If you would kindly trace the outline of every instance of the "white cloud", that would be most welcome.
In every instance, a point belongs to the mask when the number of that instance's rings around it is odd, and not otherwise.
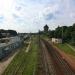
[[[43,28],[43,27],[46,23],[50,25],[48,26],[52,29],[56,28],[58,24],[59,25],[70,25],[74,22],[75,16],[74,0],[40,0],[42,1],[38,0],[0,0],[0,17],[1,15],[0,24],[0,28],[9,29],[14,29],[18,31],[19,32],[34,32],[38,31],[38,30]]]

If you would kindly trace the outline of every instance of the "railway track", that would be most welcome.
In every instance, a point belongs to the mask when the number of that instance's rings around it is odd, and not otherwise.
[[[75,72],[67,62],[61,55],[60,53],[55,50],[52,46],[53,45],[49,45],[51,44],[49,43],[45,40],[42,39],[41,41],[42,49],[42,53],[43,57],[42,55],[44,64],[45,68],[44,66],[46,73],[45,75],[75,75]]]
[[[40,50],[41,48],[40,53],[40,58],[39,58],[41,61],[41,65],[40,63],[41,68],[38,70],[41,70],[36,73],[39,73],[35,75],[56,75],[56,71],[54,69],[53,62],[52,64],[51,58],[47,50],[47,49],[42,41],[40,43]],[[40,72],[41,72],[41,73],[40,74]]]

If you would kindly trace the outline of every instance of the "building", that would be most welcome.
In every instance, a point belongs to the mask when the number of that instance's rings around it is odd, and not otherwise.
[[[55,43],[62,43],[62,39],[60,38],[52,38],[52,42]]]
[[[12,37],[17,36],[17,32],[14,30],[6,30],[0,29],[0,38]]]
[[[16,50],[16,49],[21,47],[22,45],[22,41],[19,36],[15,36],[13,37],[1,38],[0,41],[2,41],[0,44],[0,60],[6,57],[7,55],[8,57],[8,53],[9,54]],[[7,41],[9,42],[4,42]]]
[[[45,25],[44,28],[44,32],[48,32],[49,28],[48,25]]]
[[[7,43],[11,40],[8,38],[0,38],[0,44],[3,43]]]

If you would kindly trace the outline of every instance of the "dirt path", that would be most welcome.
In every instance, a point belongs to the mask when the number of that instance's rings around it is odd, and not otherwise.
[[[74,68],[75,62],[75,61],[71,61],[71,58],[66,54],[60,50],[54,45],[50,42],[45,40],[43,40],[49,52],[52,57],[53,61],[55,64],[54,64],[57,69],[55,69],[59,71],[56,71],[61,73],[57,74],[58,75],[75,75],[75,68],[74,70],[75,66]]]
[[[73,70],[75,70],[75,57],[74,57],[71,55],[67,54],[59,49],[59,48],[54,45],[49,41],[47,40],[57,51],[61,54],[62,58],[68,62],[69,63]]]
[[[6,60],[4,61],[0,61],[0,75],[2,74],[9,64],[13,59],[15,56],[19,51],[19,50],[12,55]]]

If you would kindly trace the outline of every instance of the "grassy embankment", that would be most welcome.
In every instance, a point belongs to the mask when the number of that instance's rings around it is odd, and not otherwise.
[[[69,47],[67,43],[63,43],[65,44],[53,44],[56,46],[61,50],[68,54],[75,56],[75,50],[74,52],[73,48],[75,48],[75,46],[73,46],[69,45],[72,46],[70,47]],[[45,39],[49,39],[51,42],[51,40],[48,36],[42,35],[41,37]],[[74,47],[72,48],[71,47]]]
[[[36,39],[37,40],[35,37],[33,40],[32,38],[32,41],[29,52],[26,53],[25,50],[26,52],[26,47],[23,47],[20,51],[15,57],[9,65],[5,71],[2,75],[33,75],[33,73],[34,73],[37,66],[37,59],[38,49],[37,51],[38,47]]]
[[[71,48],[65,43],[63,44],[55,44],[58,48],[68,54],[75,56],[75,51]]]

